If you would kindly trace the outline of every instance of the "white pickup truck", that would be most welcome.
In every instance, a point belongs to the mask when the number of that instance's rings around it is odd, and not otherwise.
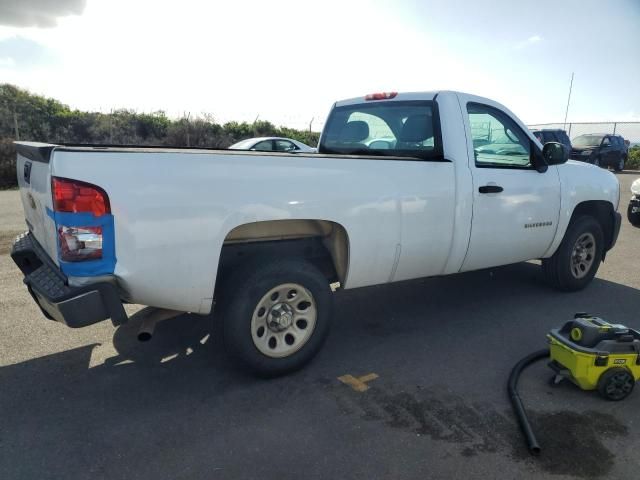
[[[614,246],[620,227],[619,184],[612,173],[585,163],[567,161],[568,153],[558,142],[542,146],[515,115],[495,101],[462,93],[446,91],[426,93],[383,93],[337,102],[331,110],[316,153],[269,153],[252,151],[72,145],[17,142],[19,183],[28,231],[17,239],[11,254],[23,273],[27,287],[46,316],[75,328],[111,318],[115,325],[128,321],[122,303],[127,302],[204,315],[215,309],[214,318],[222,323],[226,348],[246,366],[262,375],[278,375],[300,367],[317,353],[328,332],[334,286],[348,289],[423,277],[440,276],[540,258],[548,282],[561,290],[578,290],[590,283],[607,251]]]

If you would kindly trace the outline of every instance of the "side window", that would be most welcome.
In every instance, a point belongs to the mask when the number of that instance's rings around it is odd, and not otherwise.
[[[275,150],[278,151],[291,151],[296,150],[296,146],[291,142],[286,140],[275,140]]]
[[[273,149],[273,142],[270,140],[265,140],[256,144],[252,149],[252,150],[265,151],[272,151]]]
[[[531,154],[531,141],[521,128],[510,117],[500,110],[481,104],[469,103],[467,107],[473,143],[476,166],[488,168],[531,168],[530,158]]]
[[[604,138],[602,142],[602,146],[609,146],[611,145],[610,136],[609,138],[608,136]]]

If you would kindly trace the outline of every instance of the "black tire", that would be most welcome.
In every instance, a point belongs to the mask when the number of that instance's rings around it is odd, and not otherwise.
[[[614,167],[614,171],[616,172],[620,172],[624,170],[624,165],[625,167],[626,160],[624,156],[622,156],[619,161],[618,161]]]
[[[597,156],[594,158],[593,165],[600,167],[601,165],[601,161],[599,156]]]
[[[618,401],[622,400],[632,393],[635,385],[635,379],[631,373],[625,368],[616,367],[610,369],[603,373],[598,381],[597,388],[600,395],[604,398],[611,401]]]
[[[330,325],[333,297],[327,278],[311,263],[303,259],[296,258],[273,261],[249,261],[229,275],[216,297],[223,326],[223,334],[225,349],[247,369],[254,374],[264,377],[272,377],[285,374],[299,369],[307,363],[318,353],[328,334]],[[254,342],[252,330],[252,319],[263,297],[274,287],[290,283],[299,284],[311,294],[316,311],[315,325],[308,338],[299,349],[288,356],[277,358],[270,357],[260,351]],[[264,335],[273,335],[268,329]]]
[[[542,269],[548,283],[557,289],[564,291],[577,291],[586,287],[594,277],[601,262],[604,250],[604,235],[601,226],[597,220],[590,216],[580,216],[571,222],[560,245],[552,257],[542,260]],[[592,254],[591,266],[578,277],[573,273],[574,248],[577,242],[584,234],[591,234],[595,242],[595,250]]]
[[[632,225],[636,227],[640,227],[640,210],[634,213],[632,210],[634,206],[639,207],[640,207],[640,202],[635,201],[635,206],[633,201],[629,203],[627,211],[627,216],[628,220]]]

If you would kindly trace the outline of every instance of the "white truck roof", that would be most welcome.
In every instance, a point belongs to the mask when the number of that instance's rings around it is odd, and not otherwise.
[[[432,91],[430,92],[397,92],[394,98],[385,100],[383,101],[399,101],[406,100],[404,101],[429,100],[433,100],[436,95],[441,92],[437,91]],[[366,96],[361,96],[348,99],[340,100],[335,103],[335,107],[363,103]]]

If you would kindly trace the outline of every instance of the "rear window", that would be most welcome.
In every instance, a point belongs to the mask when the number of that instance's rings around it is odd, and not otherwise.
[[[349,105],[334,108],[327,121],[319,148],[319,153],[383,156],[398,156],[425,159],[442,160],[441,138],[436,104],[430,101],[382,101],[380,102]]]
[[[558,140],[555,135],[554,132],[552,132],[546,131],[548,132],[543,132],[544,143],[553,142],[557,142]]]

